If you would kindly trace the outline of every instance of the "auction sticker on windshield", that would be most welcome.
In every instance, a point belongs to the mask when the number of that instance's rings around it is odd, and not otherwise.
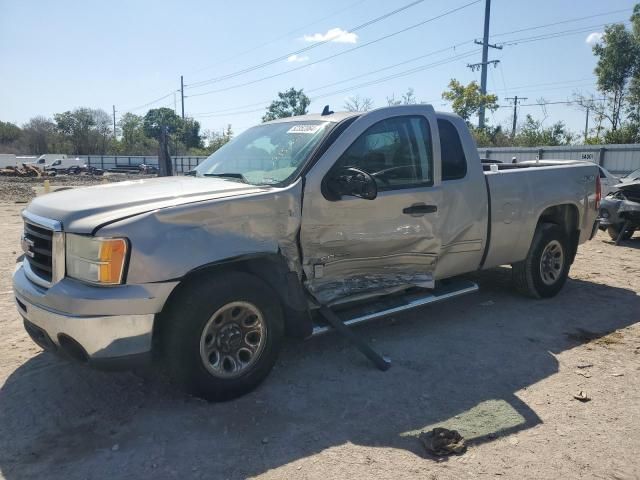
[[[323,124],[309,125],[302,124],[300,125],[296,125],[290,128],[286,133],[304,133],[311,134],[315,133],[319,130],[324,126]]]

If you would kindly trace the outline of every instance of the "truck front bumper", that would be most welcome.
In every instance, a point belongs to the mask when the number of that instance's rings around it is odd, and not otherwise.
[[[25,328],[34,341],[45,349],[61,353],[68,357],[100,367],[125,367],[134,361],[146,357],[151,351],[154,317],[159,312],[177,282],[139,285],[123,285],[115,287],[102,287],[92,286],[66,278],[46,290],[35,284],[26,277],[23,267],[19,266],[14,273],[13,284],[17,308],[24,320]]]

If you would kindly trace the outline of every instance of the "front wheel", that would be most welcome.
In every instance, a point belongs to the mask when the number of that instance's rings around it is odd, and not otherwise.
[[[621,231],[625,224],[616,224],[614,225],[609,225],[607,228],[607,232],[612,240],[617,241]],[[634,233],[634,229],[628,229],[622,234],[621,240],[628,240],[632,237]]]
[[[525,260],[512,265],[513,278],[516,289],[525,295],[535,298],[547,298],[555,296],[563,287],[567,279],[570,265],[569,241],[565,232],[559,225],[544,223],[539,225],[534,233],[534,237],[527,256]]]
[[[234,272],[221,276],[201,277],[184,286],[163,314],[160,334],[161,338],[163,360],[171,377],[188,392],[211,401],[229,400],[253,390],[267,376],[274,364],[281,346],[284,328],[281,309],[276,295],[269,286],[256,277],[245,273]]]

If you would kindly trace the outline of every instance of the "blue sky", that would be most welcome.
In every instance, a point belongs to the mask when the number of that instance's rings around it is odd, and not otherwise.
[[[173,92],[179,88],[180,74],[185,75],[185,112],[201,122],[203,129],[218,130],[230,122],[236,133],[260,121],[263,104],[288,87],[304,88],[313,99],[310,110],[319,112],[326,103],[341,111],[346,97],[357,94],[374,99],[375,106],[386,106],[386,96],[399,96],[412,86],[419,101],[433,103],[437,110],[450,110],[440,97],[452,77],[464,83],[481,78],[465,66],[480,60],[479,46],[472,43],[450,47],[482,36],[484,0],[451,14],[370,45],[362,45],[464,5],[473,0],[425,0],[397,14],[352,33],[352,28],[412,2],[411,0],[235,1],[123,1],[95,2],[83,0],[33,1],[0,0],[0,120],[22,123],[36,115],[48,116],[83,105],[110,111],[115,103],[118,115],[168,94],[163,100],[132,111],[143,115],[149,107],[174,106]],[[490,59],[500,59],[499,67],[489,69],[488,89],[499,96],[501,105],[509,105],[503,97],[528,97],[527,103],[567,100],[575,90],[595,92],[594,59],[588,39],[589,33],[601,32],[605,23],[628,20],[635,0],[492,0],[491,43],[506,43],[502,50],[490,50]],[[550,105],[544,110],[540,107],[521,107],[520,116],[530,113],[547,124],[563,119],[577,133],[583,129],[585,115],[572,106]],[[333,41],[245,73],[238,72],[306,47],[327,37]],[[511,124],[512,109],[504,108],[489,117],[489,123]],[[259,80],[359,46],[356,50],[270,79]],[[505,35],[499,34],[624,9],[629,10]],[[574,34],[539,40],[530,37],[570,31]],[[193,84],[231,74],[236,76],[198,86]],[[195,95],[222,88],[228,90],[204,95]],[[380,70],[406,61],[402,66]],[[413,70],[408,75],[387,78]]]

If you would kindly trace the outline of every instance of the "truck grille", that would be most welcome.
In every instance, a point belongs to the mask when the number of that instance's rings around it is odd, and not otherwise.
[[[23,249],[25,253],[25,258],[29,264],[32,271],[46,282],[51,282],[53,277],[53,231],[31,223],[25,220],[24,227]]]

